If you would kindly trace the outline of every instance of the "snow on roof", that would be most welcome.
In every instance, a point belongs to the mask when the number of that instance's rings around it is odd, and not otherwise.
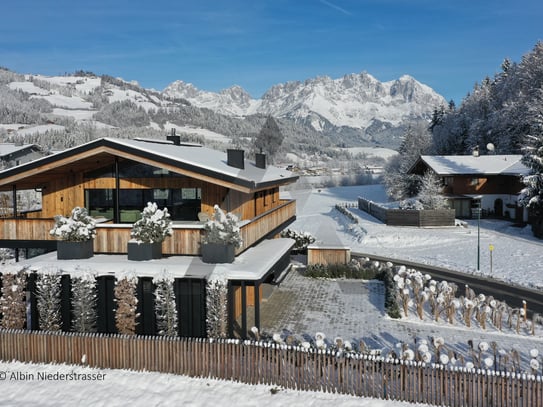
[[[10,154],[36,146],[37,147],[35,144],[16,145],[12,143],[0,143],[0,157],[9,155]]]
[[[41,271],[57,269],[64,274],[69,274],[73,277],[79,276],[85,273],[92,273],[98,276],[110,275],[119,277],[128,272],[133,273],[140,277],[154,277],[163,272],[167,272],[175,278],[183,278],[187,277],[207,279],[219,279],[257,281],[262,279],[274,265],[295,244],[294,240],[286,238],[278,238],[264,241],[240,254],[232,264],[214,264],[204,263],[200,257],[192,256],[171,256],[160,259],[145,261],[129,261],[126,255],[113,255],[97,254],[88,259],[66,260],[58,260],[55,251],[23,261],[10,266],[15,271],[27,268],[31,271]]]
[[[268,183],[286,183],[293,182],[299,177],[288,170],[269,165],[264,168],[257,167],[254,161],[244,160],[244,170],[227,165],[227,153],[193,144],[186,144],[176,145],[165,140],[120,139],[112,138],[102,138],[35,160],[31,163],[23,164],[0,172],[4,174],[27,170],[29,165],[38,166],[49,163],[68,155],[87,150],[92,150],[93,146],[108,145],[113,148],[126,149],[132,149],[132,154],[146,156],[158,162],[162,160],[167,161],[172,165],[182,168],[190,167],[195,172],[207,173],[214,178],[225,180],[250,188],[259,188]]]
[[[521,163],[522,155],[482,155],[480,156],[466,155],[434,156],[424,155],[420,159],[439,175],[443,176],[450,175],[476,175],[480,174],[493,175],[525,175],[529,174],[529,168]]]
[[[174,145],[173,143],[155,142],[151,142],[146,140],[128,139],[118,139],[106,138],[111,142],[139,149],[145,152],[149,152],[178,161],[182,163],[188,164],[222,174],[223,174],[250,182],[261,183],[294,177],[292,172],[269,165],[264,169],[257,167],[253,161],[245,160],[244,170],[227,165],[227,155],[223,152],[204,147],[191,146],[183,144],[181,145]]]

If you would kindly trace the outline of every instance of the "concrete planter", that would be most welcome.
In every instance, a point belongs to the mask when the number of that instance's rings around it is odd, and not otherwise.
[[[90,240],[77,242],[67,241],[57,241],[57,259],[62,260],[85,259],[93,257],[94,252],[93,249],[93,239]]]
[[[202,261],[206,263],[232,263],[235,258],[235,249],[234,245],[229,244],[211,243],[205,243],[201,245],[202,251]]]
[[[149,243],[145,243],[135,242],[129,241],[127,247],[128,256],[128,260],[138,261],[142,261],[162,258],[162,242]]]

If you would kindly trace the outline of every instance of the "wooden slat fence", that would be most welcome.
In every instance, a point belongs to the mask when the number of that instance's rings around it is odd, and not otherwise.
[[[265,342],[132,336],[66,333],[50,333],[31,331],[0,330],[0,359],[27,362],[81,364],[83,356],[90,367],[154,371],[200,377],[237,381],[245,383],[273,385],[296,390],[320,391],[445,406],[487,407],[491,406],[534,407],[543,407],[543,390],[542,377],[522,374],[461,369],[420,363],[386,359],[365,354],[325,351]]]
[[[420,227],[443,226],[455,226],[455,209],[423,210],[411,210],[389,209],[366,199],[358,197],[358,208],[366,212],[390,226],[413,226]]]
[[[308,265],[319,264],[348,264],[351,260],[351,251],[349,247],[331,246],[318,246],[310,245],[307,249],[307,261]]]

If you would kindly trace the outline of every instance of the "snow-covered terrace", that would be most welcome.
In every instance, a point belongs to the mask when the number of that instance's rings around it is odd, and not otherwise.
[[[132,272],[141,277],[155,277],[164,271],[176,278],[190,278],[258,281],[262,280],[270,270],[281,258],[285,253],[289,252],[294,243],[293,239],[279,238],[280,239],[265,240],[236,257],[235,261],[230,264],[214,264],[204,263],[201,257],[193,256],[166,256],[160,259],[145,261],[129,261],[126,255],[95,255],[89,259],[67,260],[58,260],[55,251],[14,264],[10,267],[38,272],[50,269],[59,269],[62,273],[77,276],[89,272],[98,275],[113,275],[120,276],[127,272]]]

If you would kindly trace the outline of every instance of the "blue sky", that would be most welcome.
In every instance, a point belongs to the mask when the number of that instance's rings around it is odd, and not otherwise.
[[[177,79],[192,83],[202,90],[217,91],[235,84],[242,86],[254,97],[259,97],[273,84],[325,75],[335,78],[351,73],[367,72],[383,82],[408,74],[459,104],[475,83],[495,74],[506,57],[518,62],[543,36],[543,1],[463,0],[209,0],[191,1],[89,0],[12,0],[2,6],[0,30],[0,65],[21,73],[56,75],[81,69],[137,81],[143,86],[160,90]]]

